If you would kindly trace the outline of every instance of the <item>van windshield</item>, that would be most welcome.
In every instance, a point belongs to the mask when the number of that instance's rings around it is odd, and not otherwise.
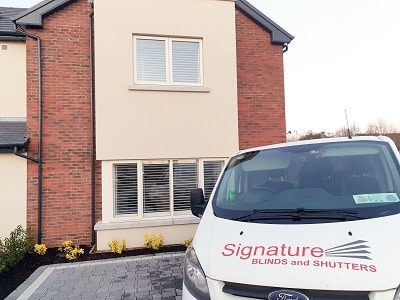
[[[304,144],[278,147],[242,153],[232,158],[228,163],[222,175],[214,195],[212,204],[216,216],[239,221],[277,223],[289,223],[296,222],[313,223],[332,222],[373,218],[396,214],[400,212],[400,187],[399,164],[390,146],[387,142],[347,140],[348,141],[313,144]]]

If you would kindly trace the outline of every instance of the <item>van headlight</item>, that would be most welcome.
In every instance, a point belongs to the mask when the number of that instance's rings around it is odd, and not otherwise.
[[[197,299],[206,299],[204,300],[210,299],[209,291],[205,274],[199,262],[194,249],[191,245],[187,249],[185,254],[183,278],[184,283],[189,292]]]

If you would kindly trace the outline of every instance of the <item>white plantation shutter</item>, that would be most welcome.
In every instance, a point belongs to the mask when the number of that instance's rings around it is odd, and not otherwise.
[[[199,42],[177,41],[172,41],[172,81],[175,83],[200,83],[200,47]]]
[[[204,164],[204,192],[205,200],[208,201],[210,197],[215,184],[224,165],[224,161],[205,161]]]
[[[209,200],[213,188],[224,165],[224,160],[216,160],[186,159],[184,160],[175,160],[143,161],[135,163],[118,163],[113,165],[114,207],[114,217],[128,217],[133,216],[140,219],[159,217],[163,218],[183,215],[191,215],[190,208],[190,191],[204,184],[204,189],[205,199]]]
[[[169,165],[166,161],[166,163],[150,164],[143,164],[143,210],[144,214],[166,212],[168,213],[162,215],[169,215],[170,207],[169,169]]]
[[[114,215],[121,215],[130,214],[137,215],[138,211],[138,192],[137,188],[138,184],[137,177],[137,164],[119,164],[114,166]]]
[[[180,85],[198,85],[202,84],[202,72],[201,67],[202,53],[202,45],[200,39],[190,39],[159,37],[134,36],[134,79],[135,83],[142,84]]]
[[[166,82],[166,40],[145,39],[141,39],[137,38],[136,41],[136,77],[138,81],[149,82]]]
[[[196,162],[173,162],[173,195],[174,211],[185,211],[190,210],[190,194],[191,190],[198,187],[198,168]]]

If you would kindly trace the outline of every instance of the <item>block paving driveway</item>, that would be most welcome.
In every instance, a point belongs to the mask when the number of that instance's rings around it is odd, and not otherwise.
[[[38,268],[28,279],[6,298],[6,300],[21,299],[37,300],[56,299],[153,299],[163,299],[170,300],[181,299],[182,289],[182,279],[184,252],[172,252],[153,255],[134,256],[121,258],[51,265]]]

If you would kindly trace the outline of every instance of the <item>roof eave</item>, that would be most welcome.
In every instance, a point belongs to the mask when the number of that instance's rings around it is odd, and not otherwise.
[[[16,39],[21,38],[25,39],[25,34],[22,33],[10,28],[3,28],[1,29],[0,30],[0,39]]]
[[[14,143],[0,144],[0,153],[14,153],[16,149],[17,151],[18,152],[27,152],[28,146],[30,140],[28,136],[24,141],[16,142]]]
[[[15,35],[8,33],[4,33],[0,32],[0,41],[25,41],[26,39],[26,37],[22,35]]]
[[[19,25],[28,26],[43,27],[43,18],[47,15],[52,13],[62,8],[75,0],[45,0],[28,9],[27,9],[13,17],[13,21]]]
[[[16,117],[2,117],[0,120],[0,153],[9,152],[15,152],[16,149],[19,152],[26,152],[30,139],[29,135],[27,131],[26,122],[26,118]]]
[[[285,45],[290,43],[294,38],[294,37],[277,24],[270,19],[248,2],[245,0],[236,0],[236,8],[244,14],[250,18],[265,30],[271,34],[271,44]]]

